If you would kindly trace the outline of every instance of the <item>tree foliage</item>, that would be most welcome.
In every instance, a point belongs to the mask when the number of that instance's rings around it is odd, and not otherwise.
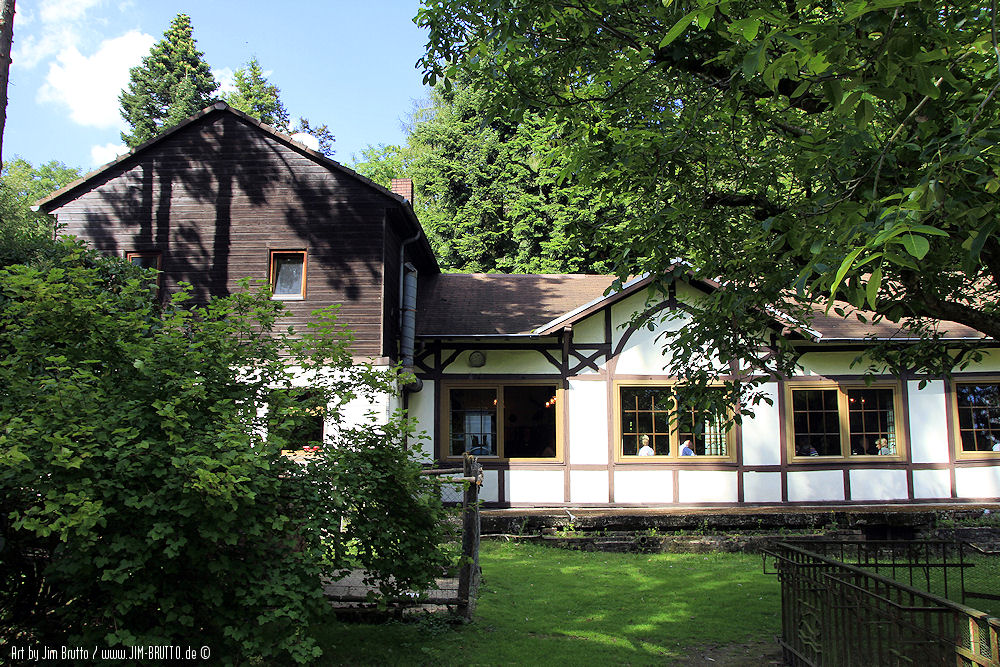
[[[995,6],[946,0],[856,0],[846,3],[766,0],[661,2],[635,0],[539,1],[431,0],[416,20],[430,32],[423,65],[429,82],[479,76],[497,83],[492,112],[514,118],[541,108],[549,122],[561,128],[559,150],[580,178],[604,180],[617,192],[646,206],[628,211],[627,224],[633,233],[633,269],[659,273],[667,283],[688,271],[671,269],[675,255],[689,257],[694,275],[722,279],[726,285],[692,310],[693,323],[668,342],[678,350],[670,371],[695,379],[717,376],[705,351],[744,365],[748,373],[788,372],[796,357],[782,323],[799,332],[817,310],[846,307],[869,311],[859,317],[899,322],[924,344],[883,344],[876,353],[895,370],[942,372],[969,358],[948,350],[934,334],[937,320],[953,320],[1000,339],[1000,256],[998,202],[1000,183],[1000,126],[997,92],[1000,85]],[[770,330],[777,335],[769,354],[758,353]],[[774,306],[786,315],[776,325]]]
[[[313,126],[307,118],[300,117],[294,127],[290,122],[289,112],[280,98],[280,89],[269,81],[256,58],[252,58],[249,62],[234,73],[234,84],[237,90],[222,97],[232,107],[253,116],[283,132],[290,134],[305,133],[315,138],[319,145],[318,151],[329,158],[334,155],[333,143],[336,139],[326,124]]]
[[[248,656],[309,663],[319,655],[308,629],[325,613],[319,578],[360,565],[385,592],[427,585],[441,568],[439,497],[403,445],[408,426],[400,420],[340,428],[332,440],[292,442],[267,425],[303,419],[303,411],[278,397],[292,395],[296,366],[309,375],[309,391],[334,424],[349,400],[393,389],[392,375],[351,365],[347,333],[335,326],[331,310],[304,336],[275,332],[282,308],[263,290],[250,290],[191,308],[183,291],[163,306],[150,297],[150,276],[117,258],[100,258],[66,241],[59,260],[44,267],[10,266],[0,271],[0,568],[0,628],[5,643],[78,646],[203,645],[231,663]],[[299,464],[278,453],[288,446],[323,449]]]
[[[268,81],[256,57],[255,57],[234,73],[234,83],[236,91],[223,95],[223,99],[232,107],[255,117],[267,124],[286,131],[289,127],[289,114],[280,98],[280,88]]]
[[[562,130],[538,114],[528,113],[518,120],[488,114],[491,94],[487,85],[468,80],[447,88],[439,86],[432,93],[430,107],[415,110],[410,120],[405,147],[369,147],[354,168],[386,186],[392,177],[413,177],[417,211],[442,267],[465,272],[558,273],[612,271],[614,250],[627,245],[615,223],[625,205],[622,199],[610,199],[598,184],[584,185],[565,173],[566,159],[551,153],[551,146]]]
[[[177,123],[214,102],[218,85],[202,54],[197,48],[189,15],[177,14],[163,38],[155,44],[140,65],[131,69],[128,87],[119,96],[122,117],[131,128],[130,132],[120,135],[127,145],[133,148],[150,139],[161,131]]]
[[[35,248],[42,252],[46,251],[49,242],[54,236],[54,219],[48,215],[32,211],[31,206],[38,200],[79,177],[81,173],[78,168],[71,168],[58,161],[52,161],[36,168],[22,158],[4,162],[0,177],[0,267],[23,259],[27,248]]]

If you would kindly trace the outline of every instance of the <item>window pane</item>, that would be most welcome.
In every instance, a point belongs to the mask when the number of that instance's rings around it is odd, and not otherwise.
[[[894,398],[894,390],[887,388],[854,388],[846,390],[850,425],[850,447],[852,455],[883,456],[897,454],[897,439],[895,427]]]
[[[840,456],[840,427],[838,405],[838,391],[834,389],[794,389],[792,393],[793,424],[795,449],[796,456]]]
[[[479,456],[497,456],[496,419],[497,393],[495,389],[475,389],[453,388],[450,392],[450,431],[451,455],[459,455],[466,452]]]
[[[652,387],[624,387],[620,389],[622,456],[668,455],[670,446],[670,411],[673,405],[673,398],[669,389]]]
[[[130,254],[128,260],[131,264],[139,266],[143,268],[150,268],[157,269],[159,261],[159,254]]]
[[[303,273],[304,255],[300,253],[274,253],[273,258],[272,272],[273,280],[273,293],[277,296],[299,296],[303,294]]]
[[[556,456],[556,429],[557,391],[555,386],[536,386],[509,385],[503,387],[504,428],[503,455],[509,458],[552,458]]]
[[[984,451],[1000,451],[1000,383],[984,383],[980,384],[957,384],[955,390],[959,419],[959,427],[962,450],[967,452]]]
[[[725,456],[729,454],[726,442],[725,417],[716,413],[688,408],[682,406],[679,410],[678,419],[678,440],[680,444],[679,456]]]
[[[286,389],[271,391],[268,406],[268,437],[274,439],[283,450],[300,450],[306,446],[322,446],[326,408],[322,393],[307,388]]]

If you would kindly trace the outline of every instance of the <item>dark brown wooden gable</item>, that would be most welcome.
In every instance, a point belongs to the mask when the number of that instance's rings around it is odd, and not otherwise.
[[[162,253],[164,292],[175,291],[180,280],[191,283],[199,299],[232,292],[241,278],[268,279],[270,250],[306,250],[308,254],[306,299],[286,302],[291,315],[284,324],[303,328],[313,309],[340,303],[340,321],[355,332],[354,354],[377,357],[396,347],[384,335],[385,297],[383,274],[388,260],[384,239],[387,209],[399,206],[387,194],[284,143],[231,111],[212,112],[103,172],[83,192],[53,209],[64,232],[86,239],[98,250],[118,255],[137,250],[156,250]]]

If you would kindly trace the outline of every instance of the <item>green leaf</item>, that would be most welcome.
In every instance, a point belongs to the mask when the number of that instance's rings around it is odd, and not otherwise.
[[[872,273],[866,286],[866,298],[869,305],[873,310],[876,306],[876,300],[881,286],[882,278],[882,272],[881,267],[877,267]]]
[[[748,51],[743,61],[742,66],[744,77],[748,79],[752,78],[757,72],[761,71],[763,65],[766,41],[762,41]]]
[[[901,237],[902,244],[909,254],[919,260],[923,258],[929,250],[929,241],[923,236],[907,233]]]
[[[844,259],[835,276],[835,278],[830,290],[831,299],[835,297],[837,290],[847,273],[851,268],[855,260],[863,250],[863,248],[856,248]],[[832,300],[827,307],[827,313],[832,305]]]
[[[857,108],[855,114],[855,123],[858,129],[862,130],[865,129],[874,116],[874,106],[869,99],[862,99]]]
[[[755,18],[746,21],[743,25],[742,33],[744,38],[748,41],[753,41],[756,37],[759,31],[760,25],[760,21]]]
[[[677,39],[695,19],[698,15],[698,11],[693,11],[678,20],[661,41],[659,45],[659,49],[663,49]]]

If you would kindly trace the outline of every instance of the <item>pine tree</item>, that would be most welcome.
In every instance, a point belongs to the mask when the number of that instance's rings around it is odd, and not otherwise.
[[[268,124],[284,132],[290,132],[289,114],[280,98],[280,88],[268,81],[256,57],[254,57],[243,67],[234,73],[234,80],[236,91],[224,96],[224,100],[232,107],[251,115]]]
[[[178,14],[161,40],[155,44],[140,65],[131,69],[129,85],[119,96],[122,117],[132,129],[131,133],[122,133],[122,138],[129,147],[135,147],[151,138],[161,131],[214,102],[218,85],[201,52],[197,50],[190,19],[186,14]]]
[[[267,80],[258,60],[254,57],[249,62],[234,73],[235,92],[224,95],[224,100],[232,107],[253,116],[287,134],[304,133],[313,136],[319,143],[318,151],[329,158],[334,155],[333,144],[336,139],[326,124],[313,126],[307,118],[301,116],[293,127],[290,121],[290,116],[280,97],[280,88]]]

